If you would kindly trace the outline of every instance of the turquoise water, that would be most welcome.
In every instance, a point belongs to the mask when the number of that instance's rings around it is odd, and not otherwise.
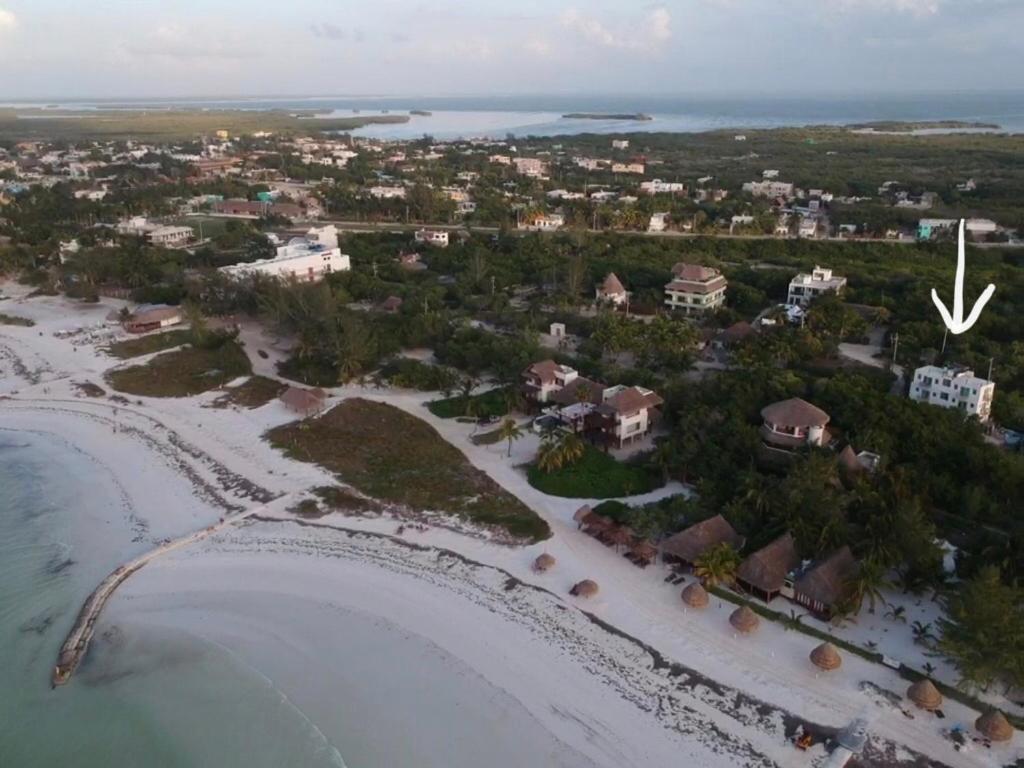
[[[269,683],[219,647],[175,631],[133,629],[128,636],[115,630],[96,637],[93,648],[70,685],[51,691],[48,679],[56,653],[84,598],[109,569],[147,546],[135,532],[105,523],[115,488],[96,466],[57,438],[0,429],[0,659],[0,766],[96,768],[142,766],[341,766],[340,754]]]

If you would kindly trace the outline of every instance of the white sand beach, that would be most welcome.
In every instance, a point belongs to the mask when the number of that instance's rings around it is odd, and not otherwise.
[[[88,457],[120,498],[103,520],[82,521],[80,548],[87,555],[89,540],[105,537],[104,554],[125,561],[159,542],[208,525],[228,512],[272,502],[261,515],[149,564],[122,586],[103,612],[89,662],[93,669],[116,669],[125,643],[158,632],[183,633],[230,653],[301,713],[347,765],[497,766],[822,765],[827,758],[821,745],[800,753],[786,736],[798,722],[828,731],[862,716],[870,721],[871,743],[862,765],[1002,766],[1024,756],[1024,738],[1018,733],[1010,744],[957,752],[939,730],[958,723],[970,727],[979,713],[947,700],[942,721],[920,710],[909,720],[879,690],[903,696],[908,684],[891,670],[844,653],[842,669],[826,676],[807,661],[815,639],[764,621],[755,636],[737,638],[726,620],[734,606],[713,601],[705,612],[686,611],[661,564],[643,570],[577,530],[571,516],[583,501],[549,497],[530,487],[517,466],[536,449],[529,438],[517,442],[510,461],[504,445],[475,446],[467,439],[473,427],[435,418],[422,406],[428,395],[357,387],[333,389],[335,400],[354,395],[387,402],[426,420],[478,467],[550,522],[554,537],[531,547],[508,547],[438,524],[396,536],[396,521],[386,517],[347,517],[337,513],[309,522],[287,512],[287,499],[336,479],[314,466],[289,460],[260,439],[267,429],[295,418],[276,400],[254,410],[206,407],[217,393],[182,399],[130,398],[128,403],[81,395],[76,381],[106,386],[101,373],[119,363],[80,336],[56,338],[54,331],[100,324],[118,301],[85,308],[54,296],[20,300],[26,289],[5,284],[4,311],[36,320],[32,328],[0,326],[0,407],[0,430],[55,435]],[[254,348],[272,348],[248,327],[242,334],[257,373],[274,376],[274,356],[258,358]],[[589,601],[568,596],[570,586],[584,577],[598,580],[602,591]],[[544,575],[529,567],[541,551],[554,555],[558,564]],[[645,499],[685,491],[674,484]],[[46,636],[55,653],[61,638]]]

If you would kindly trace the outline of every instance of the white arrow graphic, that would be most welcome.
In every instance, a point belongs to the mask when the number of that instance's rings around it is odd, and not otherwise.
[[[971,328],[977,321],[986,304],[995,292],[996,288],[995,284],[989,284],[974,305],[968,317],[964,321],[963,310],[964,299],[963,292],[965,265],[965,221],[961,219],[959,227],[958,262],[955,277],[953,309],[952,315],[939,297],[935,289],[931,290],[931,297],[948,329],[955,335],[962,334]]]

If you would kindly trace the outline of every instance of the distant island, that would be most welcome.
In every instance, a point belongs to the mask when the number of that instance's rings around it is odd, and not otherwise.
[[[570,113],[562,115],[562,119],[612,120],[635,121],[650,121],[654,119],[651,116],[643,113]]]
[[[433,112],[425,110],[410,110],[409,114],[416,116],[431,116]]]

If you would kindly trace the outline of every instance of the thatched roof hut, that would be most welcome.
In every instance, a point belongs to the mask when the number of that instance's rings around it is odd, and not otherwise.
[[[309,389],[294,386],[290,386],[279,397],[280,401],[290,410],[308,417],[324,409],[327,397],[327,393],[320,387]]]
[[[925,710],[932,711],[939,709],[942,706],[943,698],[941,694],[935,686],[929,679],[925,678],[912,684],[908,689],[907,694],[908,698],[920,708]]]
[[[720,514],[695,524],[672,536],[662,543],[663,556],[674,557],[686,563],[693,563],[706,552],[721,543],[727,543],[737,550],[742,548],[744,540]]]
[[[738,631],[744,634],[751,634],[759,628],[760,620],[749,606],[744,605],[736,609],[730,616],[729,620],[731,625]]]
[[[698,609],[702,609],[708,606],[709,602],[709,595],[703,586],[699,582],[694,581],[682,590],[681,597],[684,603],[693,608]]]
[[[770,543],[745,558],[738,569],[737,578],[742,587],[769,601],[780,592],[789,573],[801,563],[793,537],[787,532]]]
[[[586,518],[593,513],[590,505],[583,505],[573,514],[573,520],[577,523],[579,527],[582,527]]]
[[[533,570],[537,572],[545,572],[551,569],[556,564],[556,559],[551,555],[547,553],[541,553],[535,560],[533,564]]]
[[[614,521],[609,518],[592,511],[582,519],[582,527],[590,533],[596,535],[602,533],[615,526]]]
[[[825,642],[813,649],[810,655],[810,659],[813,664],[824,671],[832,671],[839,668],[842,663],[842,659],[834,645],[830,642]]]
[[[594,596],[600,591],[597,583],[588,579],[579,582],[573,586],[570,591],[570,595],[588,598]]]
[[[1014,730],[1004,715],[998,710],[994,709],[990,709],[979,717],[975,722],[976,729],[985,737],[993,741],[1009,741],[1014,736]]]
[[[797,602],[808,607],[815,612],[826,616],[830,615],[834,606],[850,593],[851,581],[858,575],[859,566],[848,546],[845,545],[807,570],[794,583],[794,597]]]
[[[657,547],[649,541],[645,540],[637,540],[630,549],[630,553],[633,557],[646,563],[653,562],[657,555]]]
[[[631,544],[635,536],[634,532],[628,526],[613,525],[604,535],[605,540],[617,547],[624,546]]]

